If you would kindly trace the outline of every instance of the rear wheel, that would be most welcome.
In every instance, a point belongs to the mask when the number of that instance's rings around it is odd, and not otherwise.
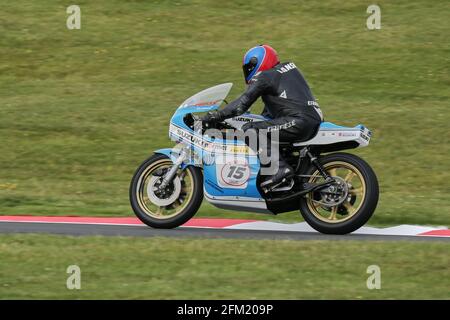
[[[300,206],[300,210],[303,217],[313,228],[320,232],[330,234],[346,234],[356,230],[365,224],[371,217],[377,205],[379,194],[378,182],[375,174],[369,165],[362,159],[352,154],[340,153],[336,153],[321,157],[320,162],[324,168],[335,181],[331,186],[310,193],[301,199]],[[325,181],[316,168],[312,167],[305,175],[309,175],[308,183],[312,183],[317,184]]]
[[[183,170],[179,169],[171,183],[164,188],[158,188],[165,173],[170,169],[173,164],[171,160],[166,156],[161,154],[155,154],[141,164],[133,176],[130,187],[130,201],[133,211],[140,220],[149,226],[156,228],[173,228],[182,225],[194,216],[201,204],[203,198],[202,175],[201,171],[198,167],[189,166]]]

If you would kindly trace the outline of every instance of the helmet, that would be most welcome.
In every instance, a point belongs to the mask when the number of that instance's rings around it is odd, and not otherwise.
[[[244,56],[243,63],[243,67],[244,77],[247,84],[255,74],[260,71],[264,71],[270,69],[280,62],[276,51],[271,47],[267,45],[259,45],[248,50]]]

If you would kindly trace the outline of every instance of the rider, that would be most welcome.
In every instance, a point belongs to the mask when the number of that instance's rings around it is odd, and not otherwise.
[[[294,63],[290,62],[280,63],[277,53],[273,48],[267,45],[259,45],[247,51],[243,60],[243,68],[245,80],[248,85],[244,93],[238,98],[230,103],[223,109],[219,111],[211,111],[200,119],[207,122],[217,122],[240,115],[247,111],[256,100],[261,96],[265,106],[263,113],[269,120],[257,122],[249,122],[242,127],[242,131],[264,129],[270,132],[279,130],[279,140],[283,142],[308,140],[315,135],[323,118],[321,111],[304,77]],[[280,155],[279,160],[279,169],[277,173],[268,179],[261,183],[261,187],[275,186],[294,174],[294,170]],[[270,140],[266,146],[268,156],[270,156]]]

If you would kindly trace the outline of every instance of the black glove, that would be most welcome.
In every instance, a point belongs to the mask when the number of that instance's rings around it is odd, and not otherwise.
[[[210,111],[205,115],[199,118],[203,122],[218,122],[222,121],[222,117],[220,112],[218,111]]]

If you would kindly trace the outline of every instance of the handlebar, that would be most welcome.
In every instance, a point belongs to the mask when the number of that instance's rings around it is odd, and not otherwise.
[[[211,121],[210,122],[202,121],[202,132],[203,131],[207,129],[213,128],[218,129],[225,129],[232,128],[226,124],[227,123]],[[200,117],[192,113],[189,113],[185,115],[184,119],[183,119],[186,125],[193,130],[195,130],[194,126],[195,122],[200,121],[201,121]]]

